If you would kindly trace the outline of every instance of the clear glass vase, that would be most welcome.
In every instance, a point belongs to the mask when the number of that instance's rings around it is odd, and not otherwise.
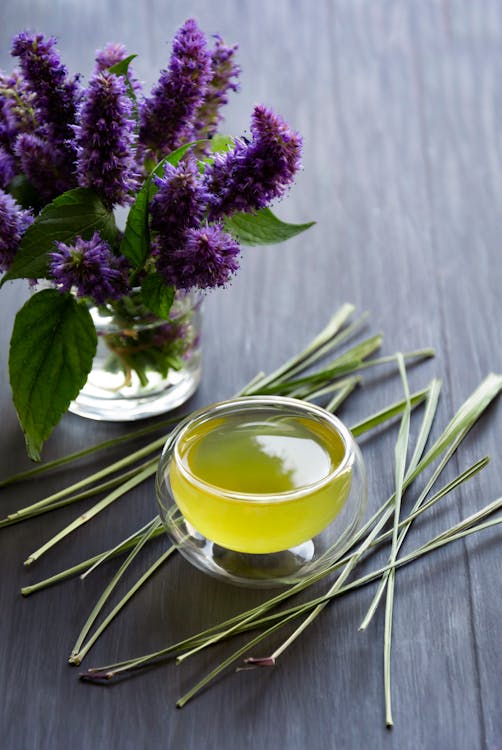
[[[87,418],[110,421],[129,421],[154,416],[171,410],[185,402],[195,391],[200,380],[201,366],[201,296],[189,293],[177,295],[168,320],[158,318],[143,307],[139,291],[111,305],[90,308],[98,338],[97,351],[86,384],[70,407],[71,412]]]

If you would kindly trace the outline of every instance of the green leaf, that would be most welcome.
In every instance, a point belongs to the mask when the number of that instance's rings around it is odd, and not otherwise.
[[[125,78],[127,93],[132,102],[136,104],[137,97],[129,75],[129,65],[137,56],[137,54],[131,54],[123,60],[110,67],[109,71],[114,74]],[[134,116],[137,120],[137,107],[135,107]]]
[[[149,247],[149,238],[148,215],[149,193],[150,184],[148,179],[146,183],[137,194],[136,198],[129,211],[125,229],[120,248],[121,254],[127,258],[134,266],[138,268],[142,267],[148,255]]]
[[[130,63],[139,55],[136,54],[132,54],[110,67],[109,70],[112,73],[119,76],[127,76]]]
[[[88,240],[96,230],[104,239],[113,244],[117,236],[117,230],[113,215],[105,206],[97,194],[92,189],[78,188],[66,192],[59,196],[44,208],[23,236],[19,250],[7,274],[3,277],[1,284],[8,280],[19,278],[46,278],[48,273],[48,253],[54,249],[54,241],[60,241],[71,244],[78,235]]]
[[[161,318],[168,319],[171,307],[174,300],[175,292],[174,286],[168,286],[162,276],[158,273],[153,273],[146,276],[142,283],[141,294],[143,302],[147,308]]]
[[[233,148],[235,141],[233,137],[225,135],[218,133],[216,133],[210,141],[210,147],[212,153],[217,153],[229,151]]]
[[[9,362],[9,372],[14,404],[25,436],[28,454],[32,460],[40,460],[40,452],[42,445],[85,383],[96,351],[97,338],[92,319],[85,305],[76,301],[73,296],[51,289],[40,292],[31,297],[17,313],[10,345]]]
[[[24,174],[18,174],[9,183],[6,189],[19,205],[26,209],[32,208],[37,212],[42,208],[43,204],[39,193],[33,185],[28,180]]]
[[[228,231],[235,235],[242,245],[259,245],[274,244],[285,241],[303,232],[313,226],[316,222],[310,222],[303,224],[291,224],[283,222],[277,217],[267,207],[254,213],[238,213],[225,219],[225,226]]]
[[[183,145],[158,162],[143,185],[130,209],[123,238],[121,243],[120,252],[137,268],[142,268],[149,254],[150,238],[148,206],[157,189],[152,176],[162,176],[166,161],[173,166],[177,166],[180,160],[191,147],[204,141],[195,141]]]

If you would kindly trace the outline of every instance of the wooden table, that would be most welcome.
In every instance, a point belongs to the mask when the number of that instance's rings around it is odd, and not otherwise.
[[[245,133],[254,102],[270,105],[304,134],[304,170],[278,214],[289,221],[317,220],[316,228],[283,246],[245,249],[240,273],[229,290],[209,296],[205,304],[204,379],[191,407],[230,396],[260,369],[270,370],[305,344],[345,300],[371,312],[371,329],[385,332],[384,354],[433,345],[437,358],[409,370],[412,388],[422,388],[435,374],[444,380],[435,435],[488,371],[502,371],[502,322],[500,296],[502,277],[502,4],[496,0],[415,0],[388,3],[383,0],[285,0],[104,2],[3,0],[0,12],[0,66],[10,70],[9,47],[13,34],[27,27],[57,35],[64,59],[72,70],[90,74],[95,49],[112,39],[139,53],[137,71],[150,86],[168,56],[166,43],[189,14],[209,33],[218,32],[241,47],[242,89],[227,108],[226,132]],[[127,535],[156,511],[151,481],[59,546],[30,570],[22,569],[22,559],[76,515],[71,508],[1,531],[0,642],[1,665],[0,746],[6,750],[169,748],[325,750],[361,748],[501,750],[502,578],[501,531],[496,529],[447,547],[397,573],[392,661],[393,730],[385,729],[383,689],[383,606],[365,633],[356,630],[373,594],[369,587],[336,601],[273,668],[228,674],[179,712],[175,699],[230,650],[227,643],[177,668],[171,662],[105,688],[82,683],[65,661],[74,640],[116,562],[82,582],[76,579],[23,600],[18,588],[93,554]],[[90,666],[154,650],[257,602],[264,594],[226,586],[202,575],[180,559],[173,559],[135,598],[87,657]],[[411,531],[407,551],[502,494],[501,401],[497,402],[470,435],[444,475],[446,481],[481,456],[491,453],[493,461],[483,474],[449,498]],[[13,314],[26,291],[20,281],[1,290],[0,394],[2,422],[0,467],[2,476],[27,466],[22,437],[10,399],[6,362]],[[376,508],[392,491],[395,426],[361,442],[368,469],[371,508]],[[350,424],[402,396],[401,383],[394,367],[368,372],[364,385],[340,414]],[[67,414],[45,448],[46,459],[124,432],[127,426],[95,423]],[[2,491],[2,511],[19,507],[103,463],[98,460],[62,474]],[[165,540],[149,547],[141,565],[155,559]]]

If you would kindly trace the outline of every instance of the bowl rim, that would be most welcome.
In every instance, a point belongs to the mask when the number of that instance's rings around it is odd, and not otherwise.
[[[333,482],[340,476],[352,468],[355,458],[357,445],[350,431],[340,419],[316,404],[289,397],[265,396],[242,396],[214,403],[193,413],[177,427],[175,434],[171,435],[165,446],[159,470],[162,474],[161,483],[165,483],[165,459],[168,454],[172,456],[178,470],[188,483],[204,491],[210,495],[217,495],[219,499],[224,498],[229,501],[242,502],[252,500],[254,504],[277,503],[288,503],[312,493]],[[273,407],[284,407],[284,414],[301,413],[316,417],[331,427],[341,439],[344,447],[344,455],[339,464],[328,474],[315,482],[303,485],[293,490],[269,493],[254,493],[233,491],[205,481],[194,475],[182,460],[179,451],[179,445],[186,433],[198,422],[215,416],[219,413],[240,409],[255,408],[259,405]]]

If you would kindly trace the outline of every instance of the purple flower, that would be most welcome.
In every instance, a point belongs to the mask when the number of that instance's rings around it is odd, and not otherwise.
[[[13,39],[12,55],[20,58],[20,66],[25,80],[34,96],[37,120],[44,128],[44,135],[56,153],[56,160],[64,165],[61,173],[66,177],[68,187],[73,186],[73,167],[74,155],[72,126],[75,122],[77,103],[80,95],[77,78],[68,78],[68,71],[61,61],[55,45],[55,39],[51,37],[46,40],[42,34],[34,35],[24,31]]]
[[[239,245],[228,233],[224,232],[221,224],[206,225],[200,229],[187,229],[184,242],[177,247],[164,247],[159,243],[157,247],[157,269],[164,277],[167,283],[173,284],[179,289],[187,290],[192,288],[207,289],[226,285],[239,266],[237,259],[240,249]]]
[[[176,245],[186,229],[198,227],[202,219],[208,202],[208,194],[200,178],[195,159],[191,158],[175,167],[166,163],[164,177],[155,179],[158,190],[150,205],[151,221],[151,228],[165,237],[164,244],[168,242],[172,245]]]
[[[6,187],[16,174],[16,166],[14,158],[7,152],[3,146],[0,146],[0,190]]]
[[[37,126],[37,121],[35,115],[35,96],[29,89],[21,74],[18,70],[14,70],[9,77],[0,73],[0,142],[8,153],[13,154],[15,141],[19,133],[32,132]]]
[[[50,142],[43,137],[44,129],[39,129],[39,135],[24,133],[19,135],[16,141],[15,152],[21,166],[21,170],[26,176],[31,184],[37,189],[44,200],[49,201],[72,186],[65,171],[65,157],[63,153],[52,148]]]
[[[0,189],[0,269],[4,271],[8,270],[19,247],[21,237],[33,220],[31,213],[21,208],[13,198],[12,196]]]
[[[253,111],[251,127],[253,138],[250,143],[240,140],[236,141],[234,149],[224,154],[216,154],[214,163],[207,168],[205,176],[206,185],[211,194],[209,218],[211,220],[239,211],[252,211],[265,207],[273,200],[282,196],[293,181],[301,162],[301,139],[280,117],[259,104]]]
[[[108,244],[102,240],[97,231],[90,240],[84,240],[80,237],[76,238],[74,245],[68,245],[62,242],[54,242],[58,250],[50,253],[50,275],[55,282],[61,292],[68,292],[75,286],[78,297],[91,297],[97,305],[104,304],[107,300],[118,299],[128,293],[127,271],[128,267],[124,258],[118,257],[112,253]]]
[[[155,152],[168,153],[179,146],[185,140],[190,138],[193,126],[193,120],[197,109],[203,101],[211,75],[211,58],[205,37],[193,19],[188,19],[178,31],[173,42],[173,49],[168,69],[161,72],[160,78],[153,90],[151,97],[143,102],[140,113],[140,142]]]
[[[95,60],[96,64],[94,73],[98,73],[107,70],[122,61],[128,56],[126,48],[123,44],[110,42],[101,50],[97,51]],[[134,92],[138,96],[142,91],[142,87],[140,82],[136,77],[130,66],[128,68],[128,77]]]
[[[125,203],[131,200],[130,193],[137,188],[139,178],[134,151],[134,122],[131,118],[131,102],[126,92],[125,79],[105,71],[95,75],[91,80],[82,102],[79,113],[81,125],[74,126],[77,148],[77,174],[79,186],[91,187],[102,196],[108,206]]]
[[[216,133],[218,126],[222,119],[219,109],[228,102],[228,91],[236,92],[240,88],[237,79],[240,73],[240,67],[234,63],[234,55],[238,49],[237,45],[227,46],[219,35],[215,35],[216,42],[211,54],[211,76],[208,86],[206,96],[196,112],[194,128],[194,136],[199,139],[204,138],[210,138]]]

